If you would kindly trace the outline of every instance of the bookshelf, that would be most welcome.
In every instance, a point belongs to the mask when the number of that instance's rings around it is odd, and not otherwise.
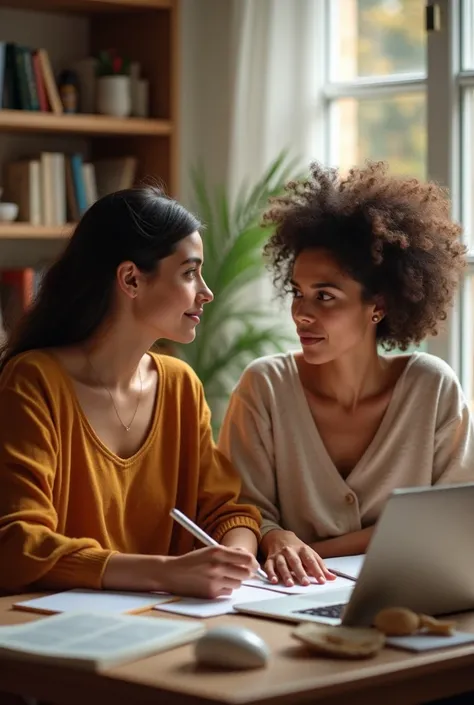
[[[100,115],[72,114],[56,115],[52,113],[45,113],[2,109],[0,113],[0,131],[18,132],[23,133],[32,132],[37,134],[41,132],[50,133],[79,134],[93,136],[122,135],[135,136],[163,137],[171,136],[172,130],[172,124],[170,120],[135,118],[117,118]]]
[[[175,0],[0,0],[0,6],[31,9],[36,9],[44,11],[50,11],[65,10],[69,12],[115,12],[124,9],[172,9]]]
[[[83,152],[89,161],[133,156],[137,162],[136,180],[152,177],[162,182],[171,194],[177,193],[178,45],[178,22],[179,0],[0,0],[0,40],[44,48],[49,52],[55,75],[76,61],[110,47],[140,63],[142,75],[149,80],[150,118],[119,118],[96,114],[56,114],[52,112],[0,109],[0,185],[3,181],[4,165],[12,160],[29,158],[40,151]],[[11,223],[0,223],[0,267],[15,266],[33,267],[44,262],[63,246],[73,227],[71,223],[59,226],[34,225],[15,221]]]
[[[44,239],[49,240],[64,240],[68,238],[72,231],[74,224],[70,223],[60,226],[50,226],[34,225],[27,223],[13,222],[11,223],[0,223],[0,241],[12,239],[19,240],[40,240]]]

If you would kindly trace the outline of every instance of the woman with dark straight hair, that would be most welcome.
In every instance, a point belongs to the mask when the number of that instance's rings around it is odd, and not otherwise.
[[[9,568],[0,572],[0,590],[89,588],[155,590],[212,597],[229,594],[255,571],[260,516],[256,508],[238,503],[240,483],[232,467],[213,445],[209,411],[200,382],[189,367],[177,359],[148,352],[156,340],[162,338],[182,343],[192,342],[205,305],[214,298],[202,278],[203,252],[198,219],[156,188],[150,186],[116,192],[99,200],[84,214],[64,252],[44,277],[38,296],[0,352],[0,564]],[[194,550],[195,539],[169,517],[173,506],[181,510],[221,544],[217,547]]]

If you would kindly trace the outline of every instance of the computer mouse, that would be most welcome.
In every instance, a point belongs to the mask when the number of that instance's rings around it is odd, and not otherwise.
[[[223,625],[209,629],[195,644],[195,655],[197,662],[201,665],[232,669],[248,669],[264,667],[267,663],[270,655],[270,649],[262,638],[249,629],[243,627],[227,625]]]

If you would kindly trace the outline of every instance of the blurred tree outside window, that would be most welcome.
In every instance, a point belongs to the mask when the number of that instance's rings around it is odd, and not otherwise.
[[[329,0],[327,17],[329,22],[329,44],[327,74],[328,113],[330,130],[329,161],[345,171],[356,164],[362,164],[367,159],[388,161],[394,173],[422,178],[426,176],[427,147],[426,142],[426,36],[424,20],[425,0]]]

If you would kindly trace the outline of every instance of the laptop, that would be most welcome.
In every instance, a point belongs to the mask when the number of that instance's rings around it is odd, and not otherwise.
[[[253,615],[294,622],[310,621],[351,626],[370,626],[377,612],[386,607],[406,607],[418,613],[440,615],[474,609],[474,483],[420,488],[398,489],[391,493],[374,532],[359,577],[353,586],[324,591],[319,597],[316,593],[294,595],[233,606],[236,611]]]

